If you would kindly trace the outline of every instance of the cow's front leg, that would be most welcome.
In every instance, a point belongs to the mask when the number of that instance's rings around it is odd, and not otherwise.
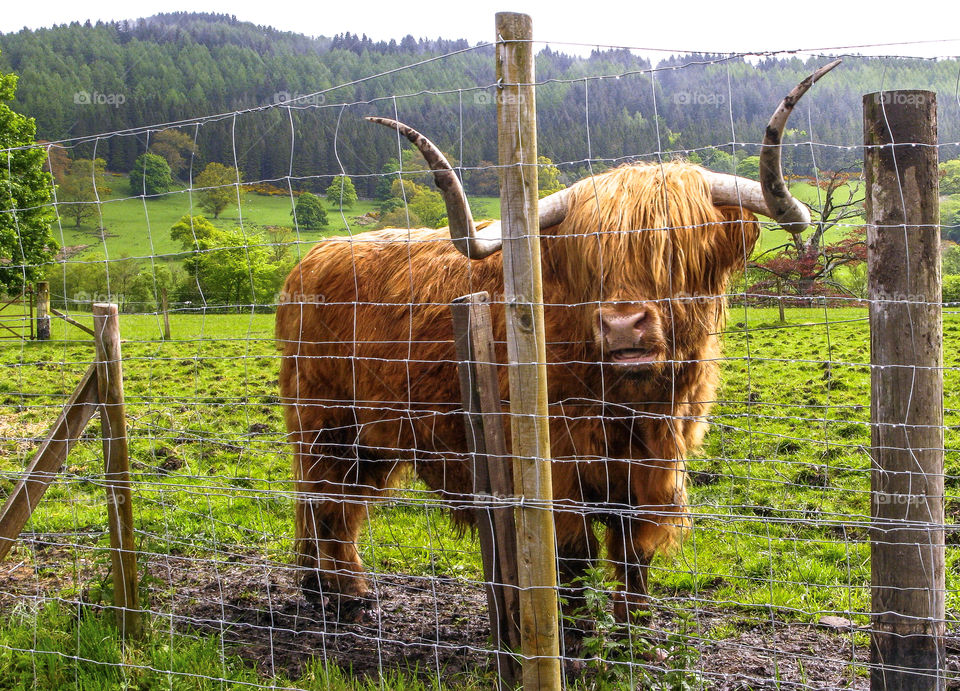
[[[643,437],[648,457],[627,462],[619,468],[627,473],[625,485],[630,490],[626,503],[630,508],[627,514],[614,515],[609,519],[608,554],[614,565],[616,576],[623,586],[615,601],[615,615],[619,621],[629,622],[635,619],[638,613],[649,610],[648,585],[648,571],[651,560],[658,549],[667,548],[679,541],[683,529],[690,525],[686,501],[684,456],[686,451],[681,430],[677,429],[675,418],[665,417],[647,425]]]
[[[647,551],[644,538],[648,537],[649,527],[644,525],[643,519],[622,518],[613,522],[608,531],[608,556],[614,567],[616,580],[621,584],[620,590],[614,595],[614,615],[617,620],[624,623],[631,623],[649,609],[648,586],[648,569],[653,553]]]
[[[349,438],[338,429],[339,435],[321,431],[312,434],[311,443],[299,443],[294,469],[298,494],[296,505],[296,534],[295,549],[300,570],[301,589],[305,597],[316,604],[327,605],[337,619],[350,621],[360,617],[370,605],[369,594],[370,586],[356,547],[361,527],[367,516],[368,504],[382,496],[399,464],[395,462],[364,458],[357,455],[366,451],[362,446],[348,446],[340,437]]]

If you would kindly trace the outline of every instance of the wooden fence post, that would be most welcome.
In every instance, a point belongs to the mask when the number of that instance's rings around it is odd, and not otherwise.
[[[499,688],[505,691],[513,690],[520,678],[520,668],[511,654],[521,649],[519,622],[516,534],[516,526],[510,502],[515,495],[503,424],[500,389],[497,373],[489,295],[484,292],[458,298],[451,306],[462,397],[464,405],[468,449],[472,456],[477,528],[482,554],[493,645],[498,651]]]
[[[875,691],[944,689],[945,654],[944,469],[942,346],[936,110],[936,94],[928,91],[892,91],[864,95],[865,168],[871,343],[872,517],[871,536],[872,582],[871,689]]]
[[[45,281],[41,281],[36,284],[36,336],[38,341],[46,341],[50,339],[50,298],[49,283]]]
[[[522,502],[517,511],[517,546],[524,689],[560,690],[557,574],[548,417],[545,340],[539,240],[537,144],[534,77],[534,52],[531,17],[515,13],[496,14],[496,73],[498,81],[497,103],[505,302],[509,368],[511,428],[514,463],[514,487]]]
[[[141,632],[136,555],[134,537],[132,503],[129,473],[118,308],[116,304],[95,303],[93,312],[104,457],[108,523],[109,527],[114,586],[114,603],[117,610],[117,621],[123,637],[138,637]]]

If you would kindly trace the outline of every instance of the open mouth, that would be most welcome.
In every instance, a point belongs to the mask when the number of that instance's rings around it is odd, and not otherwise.
[[[633,348],[621,349],[610,351],[610,357],[613,362],[617,364],[624,364],[626,365],[651,363],[657,360],[657,355],[653,352]]]

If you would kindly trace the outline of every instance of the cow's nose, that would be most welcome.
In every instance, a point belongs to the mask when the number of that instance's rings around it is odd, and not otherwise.
[[[613,313],[600,311],[600,329],[608,347],[612,350],[624,348],[632,348],[645,332],[648,313],[644,308],[628,314]]]

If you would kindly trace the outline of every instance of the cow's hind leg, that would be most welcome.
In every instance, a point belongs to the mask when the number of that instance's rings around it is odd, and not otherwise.
[[[324,602],[349,615],[362,607],[369,592],[369,585],[356,547],[356,543],[370,500],[381,495],[396,467],[396,463],[311,453],[307,450],[297,454],[296,552],[301,578],[301,587],[306,598],[316,603]]]
[[[638,616],[648,611],[648,588],[647,579],[649,565],[654,551],[646,546],[651,542],[651,527],[649,520],[618,517],[610,521],[607,537],[608,557],[614,566],[616,580],[622,584],[621,590],[614,597],[614,615],[619,622],[632,623]]]
[[[590,517],[580,511],[572,510],[558,510],[555,516],[555,520],[558,548],[558,559],[560,590],[562,604],[565,656],[577,656],[582,646],[583,637],[592,630],[592,617],[586,609],[587,601],[584,595],[589,568],[595,567],[599,549],[598,542],[592,530]]]

